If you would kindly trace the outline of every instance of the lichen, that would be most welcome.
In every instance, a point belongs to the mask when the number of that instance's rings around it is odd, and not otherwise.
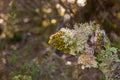
[[[54,47],[58,49],[68,53],[69,54],[76,56],[78,59],[78,64],[81,64],[82,66],[82,68],[92,68],[90,67],[98,68],[103,71],[103,72],[106,76],[106,78],[112,77],[111,76],[111,72],[115,69],[112,69],[110,68],[112,64],[119,62],[120,62],[119,58],[118,60],[117,49],[113,47],[111,47],[110,42],[107,36],[106,35],[105,31],[100,28],[100,25],[96,24],[94,23],[96,22],[89,22],[91,23],[78,24],[78,23],[74,25],[74,29],[63,28],[61,29],[50,37],[49,44],[50,44]]]
[[[90,67],[97,68],[98,68],[97,62],[98,63],[96,60],[96,57],[95,56],[91,56],[88,54],[83,54],[79,56],[78,61],[79,64],[82,64],[82,69],[87,68],[92,68]]]
[[[105,50],[101,50],[99,53],[98,51],[97,60],[99,64],[98,64],[100,71],[101,69],[106,76],[107,79],[108,77],[108,79],[112,77],[114,71],[116,66],[114,67],[115,64],[119,62],[120,62],[120,61],[117,54],[117,48],[113,47],[110,47],[108,44],[104,46],[105,48]]]
[[[59,50],[65,50],[64,47],[65,47],[65,43],[63,39],[60,37],[63,36],[65,33],[63,31],[59,31],[57,32],[51,36],[50,35],[50,39],[48,43]]]

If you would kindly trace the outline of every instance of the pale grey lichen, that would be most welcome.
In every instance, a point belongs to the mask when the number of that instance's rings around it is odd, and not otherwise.
[[[98,64],[97,66],[98,62],[96,61],[96,57],[95,56],[91,56],[88,54],[81,54],[78,59],[78,63],[83,65],[81,67],[82,69],[86,68],[90,68],[93,67],[94,68],[98,68]]]
[[[110,68],[111,64],[113,64],[119,62],[120,62],[119,58],[118,60],[117,49],[113,47],[111,47],[110,42],[107,36],[106,35],[105,31],[100,28],[100,25],[96,24],[94,23],[96,22],[91,22],[89,23],[79,24],[75,24],[73,29],[64,28],[60,29],[60,31],[54,34],[50,37],[49,43],[54,47],[58,49],[68,53],[69,54],[76,56],[78,59],[78,64],[82,64],[82,68],[90,68],[92,67],[101,69],[106,76],[106,78],[109,78],[111,76],[111,72],[114,70]]]

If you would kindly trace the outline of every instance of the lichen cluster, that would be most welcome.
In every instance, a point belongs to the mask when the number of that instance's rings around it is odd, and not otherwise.
[[[103,71],[103,72],[106,76],[107,80],[111,80],[111,78],[113,75],[113,73],[115,69],[117,66],[116,64],[119,62],[120,62],[120,61],[117,54],[117,48],[113,47],[111,47],[107,44],[103,46],[105,47],[105,49],[100,51],[99,53],[98,51],[97,60],[99,64],[97,65],[99,65],[99,69]]]
[[[106,35],[104,30],[100,29],[100,25],[96,24],[94,23],[96,22],[91,22],[89,23],[79,24],[75,24],[74,27],[74,29],[63,28],[61,29],[50,37],[49,44],[56,48],[65,52],[66,53],[76,56],[78,59],[78,64],[82,64],[82,69],[87,68],[92,68],[90,67],[98,68],[102,70],[105,75],[106,73],[106,77],[109,77],[109,73],[111,72],[110,68],[111,64],[116,63],[114,62],[119,62],[118,56],[117,53],[117,48],[111,47],[110,42]]]

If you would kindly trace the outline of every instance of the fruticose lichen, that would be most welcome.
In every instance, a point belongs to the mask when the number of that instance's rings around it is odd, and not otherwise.
[[[111,65],[115,63],[120,61],[118,58],[117,52],[117,48],[111,47],[110,42],[106,35],[104,30],[100,29],[100,25],[96,24],[94,23],[96,22],[91,22],[89,23],[79,24],[75,24],[74,27],[74,29],[62,28],[57,32],[54,34],[50,36],[49,44],[56,48],[65,52],[66,53],[76,56],[78,59],[78,64],[82,64],[82,69],[87,68],[92,68],[90,67],[98,68],[103,71],[103,72],[106,76],[106,78],[108,78],[112,76],[110,75],[112,70],[110,68]]]

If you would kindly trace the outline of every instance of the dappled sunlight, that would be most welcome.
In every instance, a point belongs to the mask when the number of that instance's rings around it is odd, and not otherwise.
[[[86,0],[77,0],[77,4],[80,6],[82,6],[82,7],[86,5]]]
[[[51,22],[52,24],[56,24],[57,20],[56,19],[52,19]]]
[[[0,19],[0,24],[1,24],[5,21],[3,19]]]
[[[60,16],[63,16],[64,15],[66,10],[65,9],[64,7],[59,4],[56,4],[56,7]]]
[[[43,12],[47,13],[51,13],[52,11],[52,9],[48,7],[45,7],[41,10],[43,10]]]
[[[42,22],[42,26],[45,27],[46,27],[50,24],[49,20],[43,20]]]
[[[74,4],[76,0],[67,0],[68,3]]]

